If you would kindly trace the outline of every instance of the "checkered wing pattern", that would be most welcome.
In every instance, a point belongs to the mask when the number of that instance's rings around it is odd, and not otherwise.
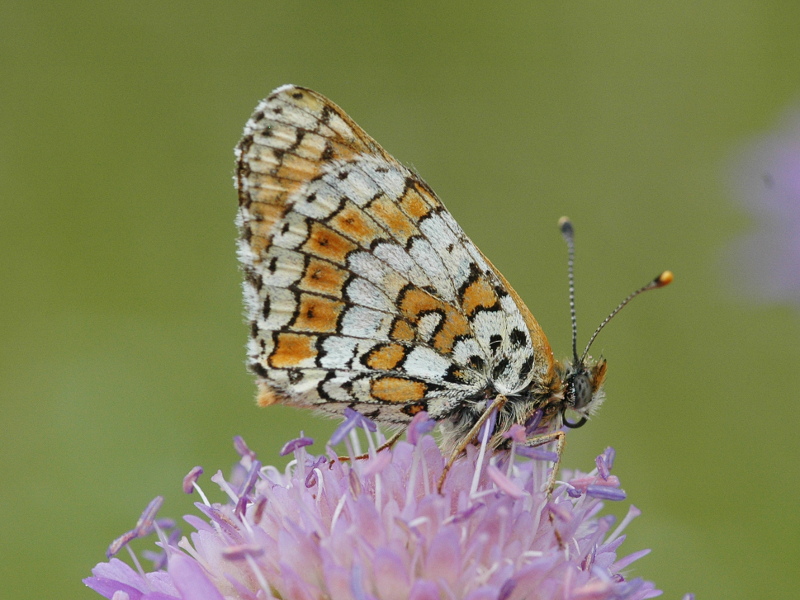
[[[258,378],[259,404],[280,403],[313,407],[336,415],[349,405],[380,422],[403,423],[420,410],[428,410],[435,419],[444,417],[470,398],[477,401],[492,393],[515,394],[552,368],[552,354],[542,330],[508,284],[468,238],[425,182],[390,156],[337,106],[312,90],[283,85],[258,105],[236,150],[239,199],[239,255],[245,275],[244,293],[251,330],[248,365]]]

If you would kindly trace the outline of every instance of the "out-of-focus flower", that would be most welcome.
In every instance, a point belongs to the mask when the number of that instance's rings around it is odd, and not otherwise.
[[[351,415],[345,422],[344,441],[351,456],[361,453],[354,425],[367,437],[370,458],[341,462],[329,447],[327,457],[308,454],[309,438],[302,437],[284,447],[295,456],[283,472],[272,466],[263,467],[240,438],[235,444],[241,458],[228,481],[219,472],[211,478],[228,498],[225,502],[209,503],[196,482],[202,471],[195,467],[183,482],[185,490],[198,489],[203,501],[195,504],[202,516],[190,515],[184,519],[197,531],[177,541],[170,537],[150,506],[134,529],[109,548],[117,552],[132,539],[156,530],[163,553],[159,563],[166,569],[146,573],[132,553],[134,568],[116,558],[96,566],[85,584],[105,597],[117,600],[231,599],[340,600],[521,600],[526,599],[639,600],[660,595],[651,582],[626,575],[629,565],[650,551],[642,550],[620,558],[616,554],[624,539],[623,529],[640,513],[634,506],[616,528],[613,516],[600,516],[604,499],[619,500],[625,497],[617,478],[610,473],[615,455],[610,447],[596,461],[597,468],[588,473],[566,472],[549,501],[544,492],[550,461],[521,458],[516,452],[518,431],[511,432],[512,450],[490,456],[472,445],[449,473],[441,495],[435,489],[446,459],[429,433],[433,424],[422,412],[411,423],[407,441],[377,452],[379,437],[364,418]]]
[[[748,143],[733,162],[730,176],[734,196],[756,220],[756,229],[734,243],[728,258],[732,264],[732,282],[738,290],[760,301],[792,302],[800,306],[800,110],[795,109],[784,116],[773,131],[762,135]]]

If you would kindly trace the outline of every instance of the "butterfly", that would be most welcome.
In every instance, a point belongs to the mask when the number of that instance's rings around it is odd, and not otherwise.
[[[580,427],[602,402],[606,362],[578,355],[573,341],[573,359],[556,361],[544,332],[514,289],[468,237],[425,181],[390,155],[331,100],[309,89],[285,84],[257,105],[235,150],[239,232],[238,255],[244,275],[244,296],[250,328],[247,365],[257,378],[258,404],[264,406],[276,403],[309,408],[331,415],[342,415],[348,407],[381,424],[401,428],[422,410],[441,425],[443,447],[452,453],[447,469],[493,412],[497,416],[489,445],[498,448],[509,442],[503,435],[516,423],[537,431],[528,441],[531,446],[557,441],[559,457],[563,446],[563,426]],[[617,310],[640,292],[667,284],[672,277],[667,271],[626,299]],[[571,224],[564,219],[562,229],[573,253]],[[577,415],[577,421],[568,421],[567,412]]]

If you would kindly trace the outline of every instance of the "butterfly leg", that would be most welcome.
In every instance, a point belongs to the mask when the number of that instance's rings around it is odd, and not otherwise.
[[[487,407],[473,426],[453,451],[445,465],[437,485],[437,492],[441,494],[445,479],[450,469],[458,457],[465,451],[466,447],[476,439],[480,432],[481,427],[489,418],[494,411],[498,411],[507,403],[507,398],[502,395],[498,395],[491,404]]]
[[[553,468],[548,478],[546,490],[548,499],[552,496],[566,440],[566,436],[564,431],[560,430],[558,431],[537,435],[526,440],[525,446],[530,447],[538,447],[556,441],[556,458],[554,462]]]
[[[401,430],[394,434],[386,441],[382,444],[376,449],[376,453],[377,453],[383,450],[391,448],[400,438],[405,431],[405,429],[401,429]],[[355,457],[355,460],[363,460],[369,458],[369,453],[365,453]],[[348,456],[341,456],[337,458],[341,462],[347,462],[352,459]]]
[[[557,442],[556,451],[556,457],[550,474],[548,478],[546,490],[548,502],[551,499],[555,484],[566,440],[566,436],[564,431],[561,430],[553,432],[535,436],[526,440],[525,446],[530,447],[536,447],[547,444],[553,441]],[[552,511],[548,511],[549,520],[553,528],[555,537],[557,541],[559,548],[563,549],[565,545],[561,535],[555,525],[555,519]]]

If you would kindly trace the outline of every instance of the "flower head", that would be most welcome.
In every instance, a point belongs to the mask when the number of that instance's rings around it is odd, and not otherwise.
[[[736,242],[731,252],[736,288],[747,292],[756,299],[768,301],[786,301],[800,303],[800,113],[796,110],[787,114],[773,131],[750,142],[732,165],[733,194],[757,221],[757,229]]]
[[[263,466],[241,440],[236,443],[241,457],[230,480],[217,473],[211,478],[229,499],[223,503],[197,502],[198,514],[184,518],[196,531],[176,542],[155,518],[153,510],[146,511],[135,531],[112,549],[116,550],[154,528],[158,533],[165,569],[147,572],[115,558],[98,565],[84,583],[109,599],[164,600],[192,598],[229,599],[430,600],[444,598],[471,600],[574,599],[643,599],[660,595],[652,583],[625,575],[628,566],[649,551],[639,551],[619,559],[617,552],[624,539],[623,530],[640,511],[631,506],[626,518],[615,528],[612,515],[600,516],[604,499],[619,500],[625,496],[611,472],[614,450],[605,450],[590,473],[567,473],[550,500],[544,493],[550,461],[521,458],[516,451],[517,431],[511,433],[512,449],[489,456],[473,445],[449,472],[441,495],[435,489],[446,459],[429,433],[434,423],[421,413],[411,424],[407,441],[379,451],[377,436],[364,418],[348,417],[344,439],[352,456],[359,453],[354,426],[367,432],[369,458],[342,462],[329,447],[324,457],[308,453],[308,437],[286,446],[294,457],[285,470]],[[199,489],[196,479],[201,472],[195,467],[185,481],[185,489]]]

